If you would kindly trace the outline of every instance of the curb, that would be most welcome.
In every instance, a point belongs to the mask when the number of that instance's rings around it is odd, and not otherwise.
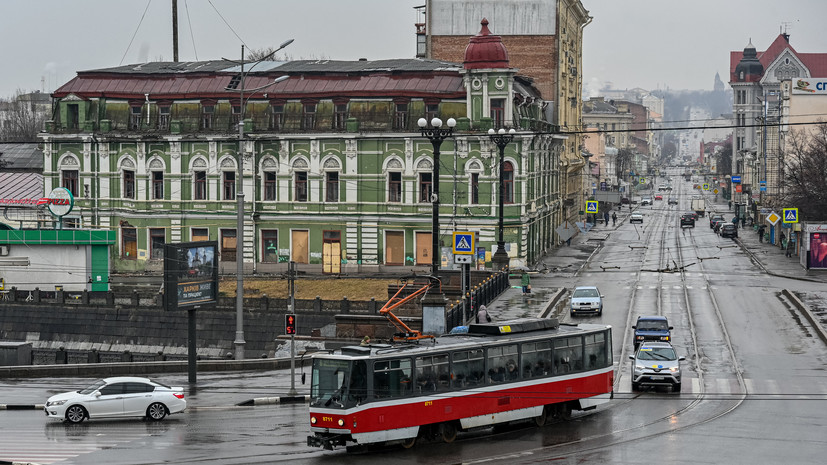
[[[546,302],[545,306],[538,312],[537,317],[540,318],[549,318],[550,314],[561,298],[566,292],[566,288],[558,288],[558,289],[554,296],[550,300]]]
[[[756,262],[765,273],[771,276],[808,282],[821,283],[824,281],[799,276],[796,276],[774,272],[769,270],[766,264],[761,261],[739,238],[735,238],[734,240],[746,254]]]
[[[41,410],[46,407],[42,404],[0,404],[0,410]],[[4,462],[0,462],[1,465]]]
[[[788,298],[792,303],[804,316],[809,322],[820,339],[827,345],[827,333],[811,311],[798,297],[787,289],[783,289],[782,294]]]
[[[300,395],[296,396],[287,396],[267,397],[255,398],[236,404],[238,406],[245,406],[268,405],[294,403],[307,403],[310,399],[310,395]]]

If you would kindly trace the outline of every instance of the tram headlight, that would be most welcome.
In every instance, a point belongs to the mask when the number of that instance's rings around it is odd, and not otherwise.
[[[340,427],[343,427],[345,424],[345,420],[340,418],[337,423]]]
[[[311,420],[310,418],[311,424],[316,424],[317,422],[317,420],[315,416],[311,416]]]

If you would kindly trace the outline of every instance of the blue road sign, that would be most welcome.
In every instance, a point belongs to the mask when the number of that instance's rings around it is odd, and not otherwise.
[[[740,175],[738,176],[733,176],[731,177],[731,181],[734,183],[741,183],[741,177]]]
[[[783,223],[798,223],[798,208],[784,208],[783,211]]]
[[[591,214],[599,213],[598,212],[598,201],[587,201],[586,204],[586,213]]]
[[[453,253],[460,255],[470,255],[474,254],[474,236],[473,232],[453,232]]]

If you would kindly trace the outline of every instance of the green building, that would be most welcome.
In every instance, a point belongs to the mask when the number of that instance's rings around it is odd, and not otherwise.
[[[470,39],[463,64],[421,59],[340,61],[320,60],[249,62],[242,68],[229,61],[158,62],[84,71],[54,92],[53,117],[43,134],[45,191],[62,185],[75,195],[75,216],[65,218],[64,228],[106,229],[118,233],[110,258],[114,272],[162,271],[163,243],[217,239],[222,270],[235,270],[237,259],[243,259],[245,272],[271,273],[285,270],[290,259],[301,264],[304,271],[324,273],[392,273],[428,270],[432,259],[432,222],[433,149],[429,140],[420,134],[417,119],[456,118],[455,134],[442,144],[439,170],[440,234],[444,266],[449,265],[452,231],[477,231],[480,266],[496,251],[498,216],[503,215],[505,241],[512,264],[531,264],[559,241],[553,229],[562,222],[563,207],[560,197],[560,151],[565,137],[558,134],[550,119],[554,102],[544,100],[529,80],[508,66],[507,50],[486,28]],[[505,206],[499,213],[499,151],[486,134],[489,128],[514,128],[517,132],[503,159]],[[243,240],[238,241],[238,182],[244,191]]]

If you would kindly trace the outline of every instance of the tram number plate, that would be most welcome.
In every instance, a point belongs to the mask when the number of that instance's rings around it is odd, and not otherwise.
[[[662,376],[652,376],[649,378],[653,381],[659,381],[664,380],[664,377]]]

